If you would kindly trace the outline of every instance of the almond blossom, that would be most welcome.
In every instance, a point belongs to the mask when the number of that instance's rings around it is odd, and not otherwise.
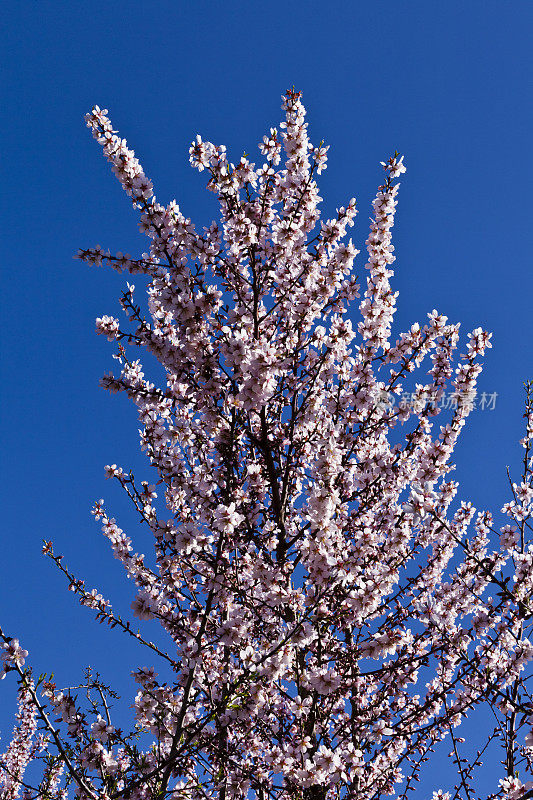
[[[498,522],[460,497],[458,484],[451,479],[453,451],[471,409],[490,334],[478,327],[468,335],[461,355],[459,326],[433,309],[425,321],[393,335],[398,294],[393,287],[395,257],[392,236],[405,160],[398,153],[382,163],[386,176],[375,197],[362,279],[355,272],[358,250],[348,235],[358,212],[353,197],[329,219],[322,219],[317,177],[327,166],[328,146],[311,144],[301,94],[292,90],[283,95],[284,120],[262,138],[257,165],[246,156],[233,164],[225,147],[196,138],[189,150],[191,165],[206,176],[220,207],[220,219],[199,231],[175,201],[161,203],[133,151],[113,128],[106,109],[94,108],[85,121],[137,212],[150,247],[138,258],[93,247],[78,251],[81,261],[140,276],[148,294],[143,308],[129,282],[120,300],[125,322],[106,314],[96,320],[97,331],[114,343],[117,371],[101,378],[110,393],[125,392],[139,412],[140,445],[157,480],[137,480],[126,466],[106,465],[105,477],[118,481],[139,520],[153,533],[153,554],[146,558],[100,498],[91,511],[136,590],[130,607],[142,630],[114,612],[111,603],[70,572],[49,541],[42,548],[67,578],[70,589],[98,618],[136,640],[151,663],[134,671],[133,726],[129,734],[112,722],[111,689],[89,671],[80,686],[60,689],[44,676],[35,682],[20,643],[2,631],[4,672],[15,674],[20,686],[20,726],[0,763],[0,788],[8,800],[30,790],[38,800],[166,800],[231,800],[377,800],[384,796],[406,799],[441,740],[448,740],[456,773],[447,786],[434,786],[433,798],[478,798],[476,779],[486,749],[496,750],[503,770],[491,798],[529,797],[533,755],[533,707],[525,671],[533,657],[531,596],[533,589],[532,386],[527,384],[523,471]],[[489,708],[495,725],[473,756],[463,753],[459,726],[477,707]],[[162,365],[164,378],[151,378],[138,355],[144,349]],[[39,762],[43,774],[37,786],[22,779],[29,759]],[[160,624],[169,646],[157,646],[143,628]],[[439,403],[448,391],[458,399],[450,414]],[[39,727],[42,754],[28,746]],[[408,405],[400,399],[409,390],[415,398]]]

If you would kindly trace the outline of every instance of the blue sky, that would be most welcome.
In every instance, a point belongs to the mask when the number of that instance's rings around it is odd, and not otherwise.
[[[258,161],[257,142],[281,119],[280,96],[291,85],[303,91],[312,141],[331,145],[328,168],[320,182],[326,214],[356,195],[360,212],[353,235],[356,246],[364,250],[371,200],[383,175],[379,163],[397,150],[404,154],[408,172],[403,177],[394,236],[397,256],[395,286],[400,291],[397,332],[436,308],[467,331],[480,325],[494,332],[479,390],[498,394],[494,410],[473,411],[456,456],[462,497],[480,508],[498,509],[507,498],[505,466],[519,470],[523,380],[532,377],[531,152],[533,64],[530,53],[533,17],[532,0],[486,0],[338,2],[272,0],[268,3],[220,1],[17,2],[3,9],[2,153],[3,257],[2,360],[3,524],[0,624],[28,648],[36,671],[54,671],[61,686],[80,678],[86,663],[100,669],[105,680],[131,696],[128,669],[152,662],[118,633],[99,627],[68,591],[62,576],[40,552],[42,538],[52,539],[69,567],[126,612],[133,592],[89,512],[94,499],[104,497],[141,552],[151,552],[117,487],[104,480],[103,464],[116,462],[141,474],[145,463],[138,450],[136,413],[124,397],[107,395],[98,385],[99,377],[113,366],[111,345],[94,334],[94,319],[103,314],[118,315],[118,298],[125,277],[71,260],[78,247],[99,245],[138,254],[148,246],[137,230],[137,217],[84,124],[83,115],[95,104],[109,108],[113,124],[134,148],[163,203],[175,197],[185,213],[204,225],[217,213],[213,198],[204,188],[205,180],[188,165],[188,146],[195,135],[226,145],[236,161],[245,150]],[[0,683],[0,750],[11,727],[14,680]]]

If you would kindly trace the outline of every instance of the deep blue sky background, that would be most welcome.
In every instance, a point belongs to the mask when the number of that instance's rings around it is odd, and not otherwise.
[[[364,253],[371,199],[383,175],[379,163],[397,150],[404,153],[408,171],[403,177],[395,232],[399,331],[435,308],[468,331],[479,324],[495,332],[479,389],[498,393],[495,411],[473,411],[456,456],[462,497],[496,511],[507,498],[505,467],[520,469],[522,424],[522,381],[532,376],[531,165],[533,4],[528,0],[330,2],[275,0],[265,3],[229,0],[45,2],[10,2],[3,10],[2,148],[3,286],[2,362],[3,526],[1,555],[0,620],[6,632],[21,639],[37,672],[54,670],[59,686],[75,682],[88,662],[101,671],[104,679],[131,697],[130,668],[155,662],[119,633],[99,627],[68,591],[63,577],[41,553],[41,539],[52,539],[70,567],[127,613],[133,592],[89,512],[94,499],[104,497],[140,552],[151,552],[117,487],[104,480],[103,464],[116,462],[142,476],[145,462],[138,449],[136,413],[124,397],[107,395],[97,384],[102,373],[113,367],[112,346],[94,334],[94,319],[103,314],[119,315],[118,297],[126,277],[71,260],[78,247],[96,244],[136,254],[148,246],[137,230],[137,217],[82,119],[94,103],[109,108],[113,124],[135,150],[163,203],[175,197],[185,213],[201,226],[217,214],[213,197],[204,190],[205,179],[188,165],[188,147],[195,134],[227,146],[235,161],[245,151],[258,162],[257,142],[281,120],[280,95],[293,84],[304,93],[312,141],[330,143],[329,166],[321,180],[324,214],[356,195],[360,212],[352,237]],[[11,730],[15,681],[0,683],[0,752]],[[496,772],[488,772],[487,791],[495,789]]]

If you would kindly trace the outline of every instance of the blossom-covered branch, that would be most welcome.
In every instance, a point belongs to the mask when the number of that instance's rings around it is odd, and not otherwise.
[[[524,468],[520,485],[512,483],[504,524],[456,497],[459,486],[449,478],[454,448],[471,409],[490,334],[478,327],[467,336],[465,353],[459,354],[459,327],[433,309],[426,321],[392,337],[398,293],[392,290],[394,255],[392,234],[404,161],[397,152],[384,165],[385,178],[374,199],[363,298],[353,264],[359,252],[347,235],[358,213],[353,198],[330,219],[321,219],[317,178],[327,166],[328,146],[310,144],[301,94],[289,90],[283,97],[284,121],[262,139],[260,166],[245,157],[232,164],[225,149],[196,137],[190,148],[190,163],[204,174],[220,205],[220,218],[200,233],[175,202],[160,204],[134,153],[113,129],[106,110],[95,107],[86,121],[139,215],[151,247],[138,258],[93,247],[79,250],[81,260],[148,277],[146,313],[129,283],[121,298],[126,324],[106,313],[96,320],[96,331],[116,343],[119,374],[106,374],[101,384],[112,392],[125,391],[139,411],[141,444],[158,481],[137,481],[130,471],[115,464],[106,466],[106,477],[118,481],[154,538],[154,566],[133,549],[133,541],[99,499],[92,511],[136,591],[131,610],[140,620],[161,625],[168,638],[168,653],[132,631],[95,589],[89,593],[45,543],[46,551],[64,573],[81,603],[149,648],[158,665],[136,669],[135,728],[128,736],[114,725],[104,686],[85,711],[70,692],[44,681],[42,701],[30,693],[19,641],[5,638],[5,666],[19,675],[26,728],[34,718],[46,729],[44,703],[54,707],[59,727],[45,745],[50,762],[35,797],[65,799],[71,785],[77,798],[123,799],[377,800],[386,794],[406,799],[436,744],[448,738],[457,772],[455,787],[435,787],[435,797],[477,799],[474,774],[482,767],[482,754],[500,746],[505,766],[493,797],[524,798],[532,786],[515,773],[519,765],[531,772],[533,756],[532,707],[524,669],[532,657],[530,592],[533,585],[533,554],[529,540],[533,496],[530,445],[533,432],[530,385],[528,389]],[[479,705],[488,706],[498,721],[472,760],[463,756],[457,727]],[[0,768],[0,778],[15,799],[28,756],[16,735]],[[150,380],[132,349],[146,349],[166,370],[163,383]],[[405,393],[415,371],[418,378],[409,404],[382,402]],[[450,416],[441,404],[447,390],[458,400]]]

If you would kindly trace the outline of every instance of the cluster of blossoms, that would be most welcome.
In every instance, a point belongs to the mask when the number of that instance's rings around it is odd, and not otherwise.
[[[120,374],[104,376],[104,388],[125,392],[139,410],[141,446],[158,475],[160,490],[112,463],[105,475],[118,481],[154,537],[155,569],[150,567],[100,499],[92,511],[137,591],[132,608],[137,619],[160,622],[173,644],[166,653],[122,621],[97,591],[88,592],[45,544],[82,603],[149,649],[166,673],[160,680],[152,667],[136,670],[135,731],[129,736],[112,724],[103,686],[96,683],[102,700],[85,712],[72,694],[45,682],[43,694],[58,718],[56,728],[33,688],[29,697],[51,742],[39,798],[64,798],[69,785],[78,800],[146,799],[377,800],[387,794],[406,799],[436,743],[447,737],[452,740],[459,777],[454,794],[438,789],[433,798],[477,797],[473,784],[479,757],[466,764],[455,729],[474,707],[489,702],[499,724],[488,740],[503,745],[506,774],[493,797],[525,797],[530,788],[514,775],[518,766],[532,767],[531,706],[522,675],[533,654],[530,632],[533,553],[526,536],[532,513],[532,399],[529,391],[523,476],[504,512],[512,521],[497,530],[490,515],[462,502],[452,507],[458,486],[449,479],[454,448],[469,412],[490,335],[478,328],[469,335],[466,354],[458,355],[459,328],[436,311],[392,340],[397,295],[389,285],[394,261],[392,235],[403,156],[384,161],[385,179],[374,200],[363,299],[354,307],[360,288],[353,269],[357,250],[346,234],[357,216],[355,199],[326,221],[320,219],[317,177],[327,166],[327,147],[310,144],[300,94],[290,90],[283,98],[284,120],[259,145],[265,163],[229,162],[226,149],[197,138],[190,148],[191,165],[209,174],[208,187],[218,198],[222,219],[199,232],[174,201],[162,206],[134,154],[113,130],[106,111],[95,108],[86,121],[140,216],[151,247],[139,260],[91,247],[78,253],[84,261],[148,276],[148,315],[143,314],[129,283],[121,301],[130,329],[108,315],[97,319],[97,332],[117,341]],[[166,379],[161,387],[146,377],[140,360],[130,358],[123,343],[146,349],[164,367]],[[7,664],[18,672],[23,690],[30,684],[19,643],[4,636]],[[425,370],[412,403],[390,408],[382,397],[401,396],[412,372]],[[447,390],[460,399],[445,425],[435,426]],[[0,763],[0,786],[20,779],[6,756]],[[135,736],[141,731],[151,744],[143,750]],[[65,768],[65,788],[60,788],[58,762]]]
[[[2,647],[1,657],[3,662],[3,670],[0,679],[4,679],[8,670],[17,667],[21,668],[24,664],[25,660],[28,655],[28,651],[22,648],[18,639],[12,639],[9,641],[5,641]]]
[[[1,758],[1,772],[2,800],[16,800],[20,792],[20,783],[29,764],[39,750],[45,749],[46,742],[43,736],[36,737],[38,725],[37,710],[31,696],[34,685],[30,680],[28,686],[22,686],[19,692],[19,700],[17,718],[17,724],[14,730],[12,739],[7,750]]]

